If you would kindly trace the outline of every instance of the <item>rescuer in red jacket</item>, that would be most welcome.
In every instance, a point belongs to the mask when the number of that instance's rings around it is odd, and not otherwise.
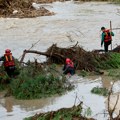
[[[102,34],[101,37],[101,48],[104,42],[104,46],[105,52],[108,52],[108,46],[111,44],[112,40],[112,36],[114,36],[114,34],[111,30],[104,28],[106,27],[101,27]]]
[[[63,68],[63,74],[68,74],[68,73],[72,75],[76,74],[75,73],[75,69],[74,64],[71,59],[67,58],[66,59],[65,64]]]
[[[6,49],[5,52],[4,56],[0,57],[0,61],[3,61],[3,63],[5,70],[7,73],[9,77],[14,77],[14,72],[16,68],[15,66],[15,62],[14,57],[13,57],[10,49]]]

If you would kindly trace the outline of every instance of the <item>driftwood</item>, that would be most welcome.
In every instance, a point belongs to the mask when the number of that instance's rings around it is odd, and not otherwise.
[[[22,57],[20,61],[20,63],[22,63],[25,57],[26,53],[33,53],[46,56],[49,57],[54,57],[55,56],[60,57],[64,59],[66,58],[62,55],[56,53],[52,54],[49,54],[45,52],[42,52],[34,50],[24,50]]]
[[[24,50],[23,54],[21,58],[20,63],[23,63],[25,55],[27,54],[25,53],[33,53],[46,56],[47,57],[47,61],[45,62],[50,63],[63,64],[65,63],[65,59],[68,58],[69,58],[74,62],[76,69],[90,71],[96,71],[96,65],[95,67],[96,62],[99,63],[99,60],[107,60],[108,58],[109,57],[105,54],[100,54],[93,52],[88,52],[83,49],[83,48],[78,45],[77,44],[71,47],[65,48],[60,48],[56,46],[58,45],[54,44],[45,52],[43,52],[32,50]]]
[[[20,63],[22,63],[27,52],[28,53],[33,53],[46,56],[48,58],[47,63],[49,60],[49,62],[64,63],[65,59],[68,57],[72,59],[72,60],[75,59],[77,59],[77,56],[74,55],[74,58],[72,58],[73,54],[75,54],[76,52],[75,48],[76,49],[81,49],[77,51],[79,52],[77,53],[82,52],[85,52],[82,48],[78,47],[79,48],[76,47],[77,43],[75,46],[68,48],[60,48],[56,46],[58,45],[54,44],[45,52],[43,52],[32,50],[25,50],[24,49],[23,54],[21,58]]]
[[[78,41],[74,46],[66,48],[61,48],[56,46],[58,45],[54,44],[50,47],[48,49],[46,52],[42,52],[28,49],[29,50],[24,50],[23,54],[20,61],[21,64],[24,60],[24,56],[25,58],[26,53],[33,53],[46,56],[47,57],[47,61],[45,62],[52,64],[50,63],[63,64],[65,63],[65,59],[68,58],[69,58],[74,62],[76,69],[88,71],[94,71],[99,72],[99,70],[97,68],[101,67],[102,62],[103,62],[107,61],[110,57],[110,55],[108,54],[104,54],[106,53],[102,50],[94,50],[90,52],[91,51],[86,51],[81,47],[78,45]],[[120,46],[117,46],[117,47],[110,51],[111,52],[115,52],[119,53],[120,51]],[[102,52],[102,54],[99,53]],[[99,73],[102,74],[104,73]]]

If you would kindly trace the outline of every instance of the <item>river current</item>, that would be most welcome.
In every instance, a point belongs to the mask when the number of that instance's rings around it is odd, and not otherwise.
[[[7,48],[11,49],[14,56],[19,59],[25,49],[29,49],[41,51],[46,51],[48,47],[55,43],[60,47],[68,47],[74,45],[78,42],[78,44],[88,51],[91,51],[95,49],[105,49],[100,47],[101,39],[101,33],[100,28],[103,26],[110,29],[110,20],[112,23],[112,28],[120,28],[120,6],[114,4],[110,4],[105,2],[84,2],[76,3],[72,1],[68,1],[66,2],[56,2],[49,4],[42,4],[45,8],[56,13],[52,16],[45,16],[34,18],[25,18],[21,19],[17,18],[0,18],[0,45],[1,43],[0,51],[0,55],[4,55],[4,50]],[[91,94],[90,91],[93,87],[102,85],[101,81],[102,77],[97,77],[92,80],[97,82],[89,82],[90,80],[85,78],[79,77],[76,75],[69,79],[73,81],[76,87],[74,91],[69,92],[64,95],[60,96],[56,96],[49,98],[37,100],[24,100],[26,101],[19,100],[15,100],[13,97],[5,98],[0,93],[0,120],[21,120],[26,117],[41,112],[53,110],[56,110],[62,107],[71,107],[74,103],[76,95],[78,96],[76,103],[77,104],[80,100],[84,102],[84,108],[90,107],[92,111],[92,116],[98,120],[104,120],[108,119],[104,116],[99,116],[98,113],[104,113],[105,109],[105,99],[104,97]],[[112,47],[114,48],[120,44],[120,30],[114,30],[115,35],[113,38]],[[45,60],[46,57],[32,54],[27,54],[24,61],[30,60],[34,60],[35,57],[41,62]],[[38,40],[39,42],[35,44]]]

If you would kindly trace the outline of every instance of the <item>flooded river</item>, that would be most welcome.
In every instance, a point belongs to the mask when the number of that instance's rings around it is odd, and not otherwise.
[[[54,16],[46,16],[34,18],[26,18],[22,19],[14,18],[0,18],[0,45],[1,43],[0,52],[1,56],[6,48],[10,48],[12,51],[14,56],[19,59],[22,54],[23,50],[31,48],[32,45],[34,45],[32,48],[33,50],[44,51],[55,42],[60,47],[66,47],[70,46],[75,45],[77,41],[79,45],[83,47],[85,50],[102,49],[100,45],[100,33],[101,35],[100,28],[103,26],[110,28],[110,21],[112,21],[112,28],[120,28],[120,6],[115,5],[101,2],[89,2],[75,3],[72,1],[67,2],[56,2],[51,4],[41,5],[52,11],[56,13]],[[73,84],[77,87],[72,91],[65,94],[66,95],[59,96],[38,100],[27,100],[29,101],[16,100],[11,97],[7,98],[3,98],[2,94],[0,94],[0,120],[21,120],[26,117],[33,115],[36,113],[53,110],[56,110],[62,107],[71,107],[74,103],[76,94],[79,99],[77,99],[76,104],[79,103],[79,100],[84,102],[84,108],[90,107],[92,111],[92,116],[98,120],[104,120],[108,119],[104,116],[99,116],[98,113],[103,113],[105,110],[105,98],[101,96],[91,94],[90,91],[93,87],[102,85],[101,80],[101,76],[91,80],[93,80],[97,82],[92,82],[88,79],[76,76],[74,76],[69,80],[74,80]],[[113,39],[113,48],[120,44],[120,30],[114,30],[115,35]],[[34,60],[35,57],[40,61],[44,61],[46,57],[42,56],[29,54],[25,56],[25,61],[29,60],[27,59]],[[35,46],[34,44],[38,41],[39,41]]]
[[[72,107],[75,103],[76,105],[79,104],[81,100],[82,101],[84,102],[83,106],[85,111],[86,111],[88,107],[90,107],[92,111],[92,116],[95,118],[103,120],[105,117],[102,115],[101,117],[101,113],[104,113],[106,109],[105,108],[105,98],[102,96],[91,94],[91,92],[90,92],[92,88],[98,86],[102,86],[101,78],[100,77],[93,80],[92,78],[92,80],[80,77],[76,75],[68,79],[75,85],[75,89],[69,92],[68,92],[61,96],[56,96],[48,98],[46,98],[38,100],[16,100],[12,97],[4,98],[3,99],[1,95],[0,104],[1,104],[0,109],[0,120],[12,120],[14,119],[21,120],[26,117],[29,116],[33,115],[37,113],[50,111],[53,110],[57,110],[61,108],[70,107]],[[82,114],[85,115],[85,112]],[[75,100],[75,98],[76,99],[76,103]],[[77,100],[76,98],[77,97]]]

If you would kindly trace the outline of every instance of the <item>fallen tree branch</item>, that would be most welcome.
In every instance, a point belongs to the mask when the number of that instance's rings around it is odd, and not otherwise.
[[[53,53],[49,54],[45,52],[42,52],[34,50],[24,50],[23,53],[22,58],[21,56],[20,65],[22,63],[25,57],[26,53],[33,53],[46,56],[49,57],[56,57],[54,56],[60,57],[64,59],[66,58],[62,55],[57,53]]]
[[[118,116],[114,118],[113,114],[114,114],[117,104],[119,100],[119,95],[117,95],[117,98],[115,103],[113,107],[114,108],[110,108],[110,101],[111,103],[110,98],[112,93],[113,87],[115,83],[115,81],[114,81],[110,89],[108,96],[108,112],[110,119],[111,120],[120,120],[115,118],[120,118],[120,111],[118,115],[116,115]]]

